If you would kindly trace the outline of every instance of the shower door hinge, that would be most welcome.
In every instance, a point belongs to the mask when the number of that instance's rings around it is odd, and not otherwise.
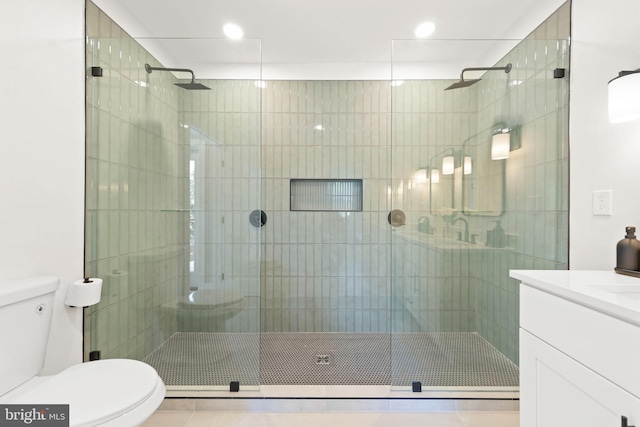
[[[221,280],[224,281],[225,279],[225,275],[223,272],[221,275]]]
[[[225,220],[224,215],[221,219],[221,223],[224,224],[225,222]]]
[[[553,72],[553,77],[557,79],[566,77],[565,76],[565,69],[563,68],[555,68]]]
[[[94,350],[89,353],[89,361],[101,360],[100,359],[100,351],[98,350]]]
[[[92,66],[91,69],[91,75],[95,77],[102,77],[103,75],[103,71],[102,67],[96,66]]]

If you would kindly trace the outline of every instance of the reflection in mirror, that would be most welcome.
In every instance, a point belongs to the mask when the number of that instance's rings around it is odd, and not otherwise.
[[[505,156],[498,160],[492,160],[493,133],[484,132],[470,138],[464,142],[462,151],[465,164],[469,166],[460,176],[461,211],[466,215],[487,216],[501,216],[504,210],[505,178]],[[507,132],[499,135],[509,135]],[[506,151],[508,158],[509,147]],[[510,139],[514,139],[512,134]]]
[[[499,123],[492,127],[492,131],[486,131],[468,138],[460,148],[452,147],[441,151],[431,158],[428,165],[420,169],[416,174],[429,183],[429,205],[431,214],[441,216],[450,216],[459,213],[476,216],[501,216],[504,210],[505,200],[505,163],[511,151],[520,148],[520,126],[509,126]],[[499,144],[506,141],[506,147],[499,147]],[[496,154],[500,150],[500,155]]]
[[[433,215],[448,216],[455,212],[454,201],[455,162],[453,149],[449,148],[431,157],[429,165],[430,211]]]

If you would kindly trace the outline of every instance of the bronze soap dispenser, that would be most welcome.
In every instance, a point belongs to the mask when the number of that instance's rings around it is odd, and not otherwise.
[[[626,229],[626,234],[625,238],[619,241],[617,245],[617,264],[615,271],[619,273],[640,277],[640,242],[636,238],[635,232],[636,228],[629,225]]]

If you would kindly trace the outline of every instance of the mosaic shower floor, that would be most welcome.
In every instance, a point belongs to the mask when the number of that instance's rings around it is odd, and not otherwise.
[[[155,368],[168,386],[214,386],[227,385],[232,381],[239,381],[241,385],[274,384],[309,385],[381,385],[410,386],[413,381],[420,381],[424,387],[518,387],[518,367],[479,335],[475,333],[400,333],[396,334],[370,333],[194,333],[179,332],[171,337],[143,361]]]

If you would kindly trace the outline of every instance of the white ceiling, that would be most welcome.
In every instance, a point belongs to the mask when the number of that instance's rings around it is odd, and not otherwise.
[[[385,79],[394,78],[411,78],[411,71],[398,66],[402,63],[429,63],[420,72],[428,71],[429,75],[412,76],[416,78],[457,78],[462,67],[491,66],[521,39],[528,34],[566,0],[238,0],[93,0],[96,4],[139,41],[166,66],[193,68],[198,78],[326,79]],[[423,21],[433,21],[437,29],[427,41],[416,41],[412,31]],[[244,29],[245,41],[224,40],[222,25],[231,21]],[[166,38],[188,40],[157,40]]]

